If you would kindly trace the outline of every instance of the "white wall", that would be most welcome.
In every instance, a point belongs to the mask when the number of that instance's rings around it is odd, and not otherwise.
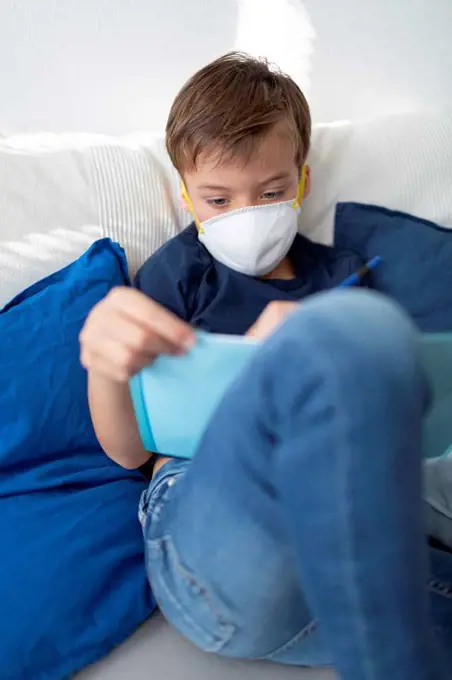
[[[170,101],[187,76],[207,61],[228,50],[233,42],[237,23],[237,0],[0,0],[0,133],[13,129],[22,131],[51,130],[118,132],[139,129],[160,129],[164,124]]]
[[[0,0],[0,133],[37,130],[115,132],[162,130],[173,95],[192,72],[222,52],[236,48],[267,55],[296,77],[309,95],[316,120],[370,117],[383,112],[452,104],[452,42],[449,37],[452,24],[452,0],[17,0]]]
[[[381,112],[402,111],[429,107],[452,106],[452,0],[304,0],[317,34],[313,58],[311,77],[312,81],[311,100],[316,118],[322,120],[371,117]]]

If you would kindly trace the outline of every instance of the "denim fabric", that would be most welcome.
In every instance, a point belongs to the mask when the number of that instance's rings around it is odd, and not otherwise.
[[[335,665],[345,680],[444,680],[452,670],[452,554],[427,548],[424,531],[424,510],[421,498],[421,423],[426,402],[426,382],[421,368],[418,337],[403,313],[379,295],[362,291],[330,292],[307,301],[265,344],[219,406],[192,463],[172,461],[160,469],[141,501],[148,577],[160,607],[172,625],[202,649],[232,657],[265,658],[291,665]]]

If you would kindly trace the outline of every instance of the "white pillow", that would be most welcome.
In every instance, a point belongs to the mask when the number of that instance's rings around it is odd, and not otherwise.
[[[95,195],[91,188],[92,180],[89,157],[75,150],[69,140],[60,145],[56,143],[58,138],[50,135],[6,138],[0,140],[0,308],[22,289],[51,272],[59,269],[80,255],[92,241],[102,235],[102,228],[83,226],[98,223],[98,215]]]
[[[177,174],[169,161],[162,138],[143,136],[137,139],[133,137],[91,147],[91,153],[96,193],[99,203],[99,221],[106,233],[121,244],[126,249],[130,271],[132,276],[141,264],[159,247],[183,228],[191,220],[185,220],[177,198],[179,191]]]
[[[167,177],[168,169],[152,156],[150,138],[147,146],[139,145],[133,140],[84,135],[51,135],[45,134],[0,139],[0,308],[25,287],[66,265],[77,257],[97,238],[108,236],[120,242],[126,250],[131,275],[152,252],[180,229],[180,213],[176,208],[171,192],[176,183]]]
[[[161,245],[192,220],[179,204],[180,187],[178,177],[168,158],[162,136],[140,134],[121,138],[85,135],[49,135],[45,134],[0,139],[0,307],[26,286],[72,261],[96,238],[110,236],[126,248],[131,274]],[[452,165],[452,112],[420,112],[386,117],[363,123],[339,123],[314,127],[311,158],[313,184],[311,196],[305,202],[301,213],[300,230],[314,240],[332,243],[335,204],[340,201],[372,203],[415,214],[445,226],[452,226],[452,193],[450,189],[450,169]]]
[[[420,112],[390,116],[363,123],[344,123],[316,126],[313,135],[313,143],[309,161],[312,167],[312,192],[302,211],[300,227],[303,232],[314,240],[332,243],[335,204],[341,201],[352,201],[375,204],[416,215],[446,227],[452,227],[452,195],[451,186],[452,150],[452,111],[446,112]]]
[[[78,229],[57,228],[45,233],[29,234],[18,240],[10,240],[0,243],[0,309],[16,295],[29,286],[44,277],[62,268],[80,256],[94,241],[103,236],[101,226],[82,226]]]

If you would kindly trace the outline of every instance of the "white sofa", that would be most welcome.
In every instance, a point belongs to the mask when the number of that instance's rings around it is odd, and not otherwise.
[[[95,239],[107,235],[117,240],[125,247],[132,273],[161,244],[185,226],[191,219],[181,211],[178,201],[178,179],[165,153],[162,138],[143,135],[118,139],[108,137],[40,135],[0,139],[0,307],[24,287],[73,260]],[[334,207],[340,199],[378,204],[419,215],[447,227],[452,225],[452,196],[450,190],[450,168],[452,164],[452,112],[426,112],[403,116],[396,116],[360,124],[348,123],[315,127],[310,161],[313,173],[313,192],[303,209],[300,228],[312,238],[326,242],[331,241]],[[264,664],[227,661],[200,653],[170,630],[158,613],[108,658],[78,675],[79,680],[143,680],[151,675],[166,680],[200,680],[214,677],[223,680],[235,678],[281,680],[298,677],[315,680],[325,680],[332,677],[330,670],[310,671]]]

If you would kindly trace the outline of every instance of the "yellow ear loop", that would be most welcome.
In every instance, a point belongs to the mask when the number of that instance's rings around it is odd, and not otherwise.
[[[307,172],[307,165],[303,165],[302,167],[300,180],[298,186],[297,190],[297,194],[294,200],[293,204],[293,208],[295,209],[301,206],[304,198],[306,188]]]
[[[196,225],[200,234],[204,233],[204,230],[200,222],[195,213],[193,205],[184,182],[181,179],[181,189],[182,195],[187,204],[188,208],[194,219]]]

